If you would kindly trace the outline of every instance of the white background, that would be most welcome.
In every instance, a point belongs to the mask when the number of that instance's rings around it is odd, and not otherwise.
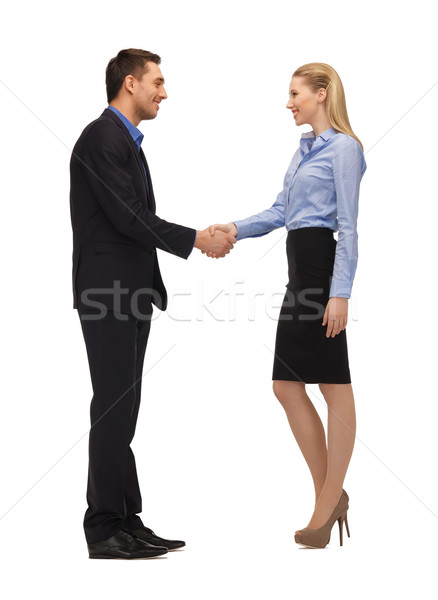
[[[437,394],[432,376],[436,374],[436,120],[438,98],[435,29],[429,2],[254,2],[77,2],[69,4],[20,2],[3,10],[1,29],[1,138],[2,374],[0,544],[3,597],[10,599],[40,595],[46,598],[283,599],[294,597],[356,598],[434,595],[438,514],[436,471]],[[143,521],[161,536],[185,539],[186,549],[162,559],[143,561],[89,561],[83,530],[88,452],[89,405],[92,393],[85,347],[71,292],[72,239],[69,208],[69,164],[71,149],[84,127],[107,107],[104,74],[109,59],[128,46],[159,53],[168,96],[154,121],[140,124],[153,181],[159,217],[196,228],[249,216],[272,205],[305,126],[297,128],[286,106],[291,73],[305,62],[320,61],[335,67],[344,84],[350,123],[364,146],[368,168],[361,185],[359,220],[359,257],[347,329],[351,371],[357,411],[357,440],[344,486],[350,495],[350,537],[341,549],[336,524],[327,550],[306,551],[294,543],[293,532],[308,523],[314,508],[311,476],[272,390],[271,374],[278,312],[287,279],[285,229],[239,243],[224,260],[209,260],[197,250],[185,261],[160,252],[161,269],[170,297],[168,313],[155,312],[145,360],[142,402],[133,446],[143,495]],[[317,385],[308,385],[308,392],[325,423],[327,410]],[[234,288],[244,292],[232,298]]]

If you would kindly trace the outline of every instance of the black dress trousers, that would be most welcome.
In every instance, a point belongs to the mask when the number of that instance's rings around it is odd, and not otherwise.
[[[83,522],[87,544],[105,540],[118,532],[122,527],[137,528],[143,525],[138,513],[143,509],[134,455],[130,445],[134,436],[140,403],[143,364],[151,323],[151,319],[138,319],[130,315],[107,310],[104,317],[90,319],[90,309],[79,308],[78,312],[86,346],[93,391],[90,408],[89,459],[87,494],[88,507]]]

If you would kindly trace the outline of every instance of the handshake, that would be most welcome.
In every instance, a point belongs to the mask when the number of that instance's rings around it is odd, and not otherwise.
[[[237,228],[233,222],[226,224],[217,224],[209,226],[207,229],[197,232],[195,247],[201,250],[202,253],[212,258],[219,258],[223,257],[230,252],[236,242]]]

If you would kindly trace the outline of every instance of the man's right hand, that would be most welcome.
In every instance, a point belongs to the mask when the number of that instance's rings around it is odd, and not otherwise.
[[[233,221],[227,224],[218,224],[212,225],[208,228],[211,236],[217,235],[216,231],[217,232],[223,232],[228,234],[236,238],[238,231],[236,226]],[[219,258],[213,251],[201,251],[209,257],[214,258]]]
[[[232,235],[221,230],[217,230],[214,234],[208,228],[201,231],[197,231],[197,234],[195,243],[195,247],[199,249],[204,253],[211,255],[214,255],[215,258],[219,258],[223,257],[230,252],[236,242],[236,238]]]

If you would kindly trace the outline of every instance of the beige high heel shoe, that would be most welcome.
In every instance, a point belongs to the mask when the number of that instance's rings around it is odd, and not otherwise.
[[[347,517],[347,513],[349,506],[349,498],[347,493],[343,490],[338,503],[326,523],[318,529],[313,529],[305,528],[301,530],[299,534],[295,534],[295,543],[312,548],[323,548],[329,543],[331,535],[331,530],[336,520],[338,520],[340,536],[340,545],[343,546],[343,523],[345,522],[348,538],[350,534]]]

